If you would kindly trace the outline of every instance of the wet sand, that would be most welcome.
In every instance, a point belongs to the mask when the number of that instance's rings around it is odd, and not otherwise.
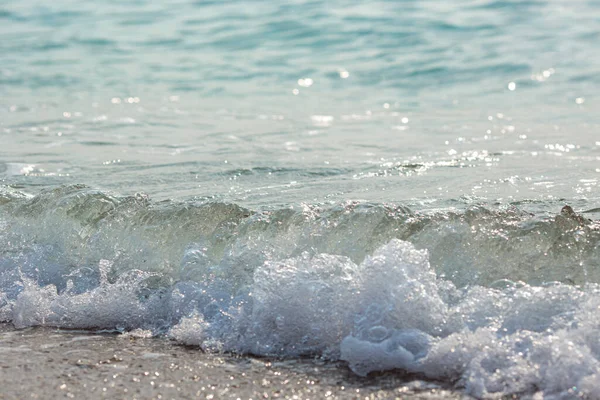
[[[355,375],[343,364],[306,359],[298,360],[282,360],[203,353],[199,349],[180,346],[166,339],[136,337],[131,335],[98,334],[76,331],[67,331],[48,328],[31,328],[16,331],[10,324],[0,324],[0,399],[48,399],[63,398],[86,399],[106,398],[119,399],[271,399],[392,399],[399,398],[422,399],[465,399],[469,397],[433,382],[426,382],[399,372],[386,373],[362,378]]]

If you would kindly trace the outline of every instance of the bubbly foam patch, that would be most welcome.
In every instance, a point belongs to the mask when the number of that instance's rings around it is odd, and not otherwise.
[[[427,251],[415,249],[412,244],[394,239],[358,264],[343,256],[304,253],[288,259],[266,261],[251,270],[244,284],[228,281],[225,273],[206,273],[204,282],[182,281],[169,285],[156,285],[157,274],[133,270],[112,281],[107,277],[108,260],[103,260],[96,266],[96,279],[77,284],[70,278],[61,291],[53,284],[42,285],[26,276],[19,280],[20,289],[0,292],[0,317],[20,327],[39,325],[89,329],[150,330],[155,334],[166,334],[186,345],[198,346],[207,351],[229,351],[261,355],[294,356],[316,355],[334,360],[345,360],[355,373],[365,375],[373,371],[400,369],[458,385],[474,396],[487,397],[502,394],[540,393],[549,398],[577,397],[600,398],[600,286],[593,284],[582,288],[556,283],[539,286],[507,282],[496,288],[482,287],[458,288],[435,274],[429,264]],[[189,268],[189,254],[182,259],[182,268]],[[222,267],[240,268],[230,259]]]

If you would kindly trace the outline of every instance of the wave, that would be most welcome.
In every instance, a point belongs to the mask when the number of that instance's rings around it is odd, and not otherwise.
[[[0,320],[12,322],[18,328],[36,325],[95,330],[146,331],[153,335],[165,335],[205,350],[288,357],[314,356],[344,361],[360,376],[379,370],[400,369],[457,385],[476,397],[541,393],[549,397],[600,397],[600,325],[600,288],[596,266],[599,237],[597,224],[566,207],[556,216],[536,216],[515,208],[494,209],[481,206],[461,211],[415,211],[399,205],[352,202],[330,205],[302,205],[276,210],[249,210],[234,204],[166,201],[155,203],[143,195],[123,197],[77,185],[46,190],[33,197],[5,187],[0,193]]]

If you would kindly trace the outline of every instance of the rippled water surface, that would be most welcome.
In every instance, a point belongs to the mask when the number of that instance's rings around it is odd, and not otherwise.
[[[0,319],[19,327],[42,325],[95,330],[134,331],[143,336],[162,335],[208,350],[285,357],[315,356],[345,362],[358,374],[398,368],[457,388],[477,397],[536,394],[550,398],[600,398],[600,307],[600,135],[600,5],[594,1],[272,1],[91,2],[59,0],[45,4],[28,0],[0,3]]]
[[[547,1],[367,2],[332,1],[130,2],[97,3],[60,1],[44,5],[34,2],[4,3],[0,10],[0,179],[6,184],[30,190],[67,183],[81,183],[122,193],[142,191],[158,198],[214,197],[256,207],[328,200],[423,201],[447,206],[446,200],[467,196],[492,201],[552,200],[567,199],[584,207],[597,198],[598,67],[599,14],[594,2]]]

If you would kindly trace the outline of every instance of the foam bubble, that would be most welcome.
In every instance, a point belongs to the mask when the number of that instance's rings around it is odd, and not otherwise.
[[[206,326],[206,324],[201,314],[195,311],[190,317],[183,317],[179,323],[171,328],[169,332],[170,337],[188,346],[194,346],[203,347],[203,345],[206,341],[206,336],[204,333]]]

